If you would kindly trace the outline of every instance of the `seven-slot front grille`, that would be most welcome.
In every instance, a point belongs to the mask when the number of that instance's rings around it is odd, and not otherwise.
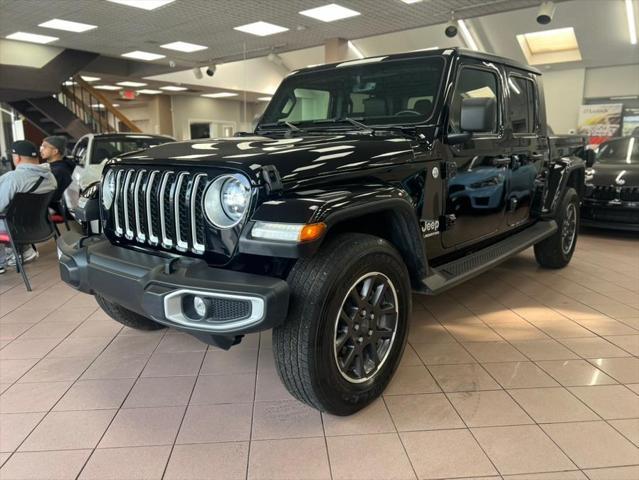
[[[152,169],[128,168],[114,170],[116,189],[112,209],[113,231],[116,236],[140,243],[184,252],[189,251],[199,254],[204,253],[204,218],[201,205],[202,199],[209,177],[203,173]]]
[[[633,187],[597,186],[592,188],[592,189],[587,196],[590,198],[603,201],[607,201],[618,200],[631,202],[635,202],[639,201],[639,187]]]

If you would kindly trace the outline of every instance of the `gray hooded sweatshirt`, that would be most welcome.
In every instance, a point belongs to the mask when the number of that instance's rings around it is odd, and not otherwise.
[[[42,177],[45,178],[33,193],[46,193],[56,189],[57,185],[57,181],[51,172],[49,164],[29,164],[23,163],[18,165],[14,171],[8,172],[0,176],[0,212],[5,212],[16,193],[25,192],[29,191],[35,184],[38,179]]]

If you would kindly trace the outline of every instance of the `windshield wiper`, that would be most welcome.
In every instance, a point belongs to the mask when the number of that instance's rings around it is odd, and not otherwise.
[[[286,127],[292,132],[302,132],[302,130],[294,124],[287,121],[281,121],[274,123],[270,123],[258,125],[258,129],[260,130],[264,128],[269,129],[267,128],[280,127]]]

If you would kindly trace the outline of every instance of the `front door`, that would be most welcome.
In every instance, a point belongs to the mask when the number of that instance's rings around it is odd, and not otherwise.
[[[508,150],[503,135],[503,88],[499,69],[470,59],[458,69],[456,85],[449,103],[450,107],[448,131],[452,133],[460,132],[461,108],[462,100],[466,98],[492,98],[496,100],[497,112],[495,124],[491,131],[475,133],[470,141],[460,145],[447,146],[447,165],[455,164],[456,170],[455,174],[447,173],[447,192],[444,210],[447,226],[442,235],[443,248],[460,247],[497,234],[503,227],[505,211],[506,188],[510,163]]]

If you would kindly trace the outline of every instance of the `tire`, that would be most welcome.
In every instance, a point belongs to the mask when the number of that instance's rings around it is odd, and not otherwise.
[[[381,394],[391,379],[401,359],[408,334],[409,318],[411,310],[411,291],[408,271],[400,255],[391,244],[380,238],[363,234],[349,233],[339,235],[332,239],[312,258],[298,260],[287,278],[291,292],[291,302],[287,320],[273,330],[273,350],[278,373],[284,385],[295,398],[319,410],[341,416],[352,414],[369,404]],[[363,295],[367,290],[372,295]]]
[[[158,330],[166,327],[137,313],[127,309],[118,304],[112,302],[97,294],[96,293],[95,298],[98,304],[102,309],[106,313],[112,318],[118,322],[128,327],[139,330],[148,331]]]
[[[565,193],[555,217],[558,226],[558,230],[551,236],[535,245],[534,247],[535,257],[539,265],[545,268],[559,269],[565,267],[570,261],[573,255],[576,245],[580,222],[579,199],[577,192],[574,188],[568,188]]]

